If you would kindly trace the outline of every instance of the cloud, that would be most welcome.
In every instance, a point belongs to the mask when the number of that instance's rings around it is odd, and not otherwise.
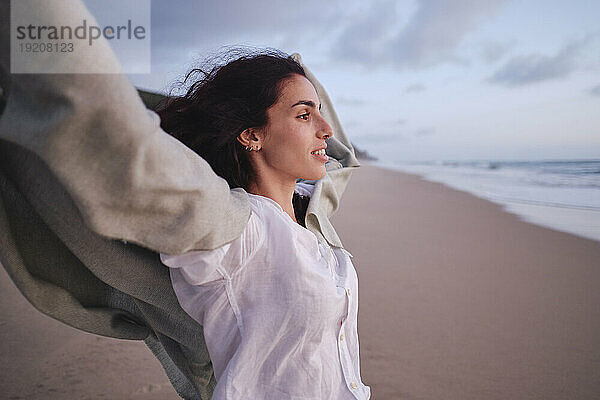
[[[401,67],[423,68],[446,62],[462,62],[456,52],[465,37],[485,20],[498,11],[506,0],[481,0],[477,1],[461,0],[426,0],[420,1],[416,12],[403,28],[397,30],[395,14],[395,2],[386,0],[370,4],[371,8],[362,14],[353,17],[333,46],[332,53],[335,59],[367,66],[386,64]]]
[[[236,0],[204,1],[172,0],[168,2],[160,0],[151,0],[152,75],[139,75],[134,79],[144,85],[155,89],[174,86],[173,80],[182,78],[186,72],[211,56],[221,54],[222,46],[229,45],[237,46],[243,45],[278,48],[289,53],[299,51],[303,56],[324,50],[329,44],[328,37],[332,35],[331,30],[345,26],[345,18],[348,6],[343,0],[332,0],[325,2],[318,0],[305,0],[294,9],[289,4],[275,0],[240,1]],[[311,67],[319,64],[310,60]]]
[[[396,63],[401,64],[405,63],[413,67],[427,67],[443,62],[451,61],[456,62],[458,58],[456,50],[468,33],[475,29],[481,22],[497,12],[505,1],[501,0],[482,0],[478,1],[460,0],[449,1],[445,0],[421,1],[418,11],[408,25],[390,44],[393,51],[391,59]]]
[[[261,47],[274,47],[290,53],[298,50],[304,57],[307,52],[321,51],[330,43],[323,40],[331,34],[331,29],[344,25],[345,8],[343,0],[333,0],[325,2],[318,0],[304,0],[294,11],[289,4],[273,0],[240,1],[236,0],[204,1],[172,0],[168,2],[160,0],[152,0],[151,16],[152,60],[153,74],[164,74],[178,70],[177,75],[181,75],[200,61],[204,61],[209,53],[220,53],[221,46],[230,45],[247,45]],[[319,12],[307,12],[315,9]]]
[[[354,136],[351,138],[354,140],[360,141],[364,143],[371,142],[369,143],[388,142],[399,140],[403,140],[404,136],[398,133],[382,133],[380,134],[369,134]]]
[[[224,44],[247,44],[276,47],[289,51],[302,51],[317,54],[331,65],[341,62],[368,68],[383,66],[422,68],[444,62],[462,62],[456,52],[464,38],[498,10],[506,0],[421,0],[416,4],[414,12],[406,11],[407,19],[400,21],[400,15],[408,8],[395,0],[381,0],[373,2],[363,2],[356,0],[305,0],[296,12],[291,12],[291,5],[274,0],[257,0],[250,2],[242,2],[235,0],[224,0],[216,2],[196,2],[184,0],[173,0],[169,2],[152,0],[152,48],[153,66],[164,72],[191,60],[197,53],[215,49]],[[319,10],[309,14],[305,10]]]
[[[425,90],[425,86],[423,84],[419,83],[415,83],[408,86],[404,89],[404,92],[407,93],[416,92],[420,92]]]
[[[152,0],[152,35],[153,45],[172,47],[197,47],[201,43],[213,43],[220,40],[241,40],[246,41],[258,35],[263,35],[271,37],[293,35],[306,37],[315,27],[326,26],[337,16],[341,7],[341,0],[322,2],[318,0],[305,0],[302,5],[303,9],[318,8],[319,12],[310,14],[310,18],[299,18],[291,11],[289,6],[274,0],[243,1],[227,0],[204,2],[181,0],[168,1]]]
[[[600,84],[597,85],[589,89],[589,93],[594,96],[600,96]]]
[[[416,136],[427,136],[432,135],[435,133],[435,129],[432,127],[426,127],[424,128],[418,129],[415,133]]]
[[[365,100],[358,98],[342,97],[340,97],[336,99],[336,105],[351,106],[361,106],[365,104]]]
[[[365,125],[363,122],[355,120],[352,120],[348,121],[343,121],[343,126],[344,128],[349,130],[358,129],[364,126]]]
[[[330,53],[331,61],[340,61],[353,63],[365,66],[369,66],[379,63],[383,53],[392,49],[386,49],[386,35],[395,23],[395,1],[391,0],[382,0],[384,1],[364,3],[369,5],[368,9],[359,10],[353,15],[346,18],[347,23],[332,45]]]
[[[489,82],[511,87],[521,86],[543,81],[559,79],[568,77],[573,71],[579,68],[578,57],[591,40],[593,36],[587,36],[586,38],[569,44],[558,50],[556,54],[551,56],[539,54],[534,54],[515,56],[510,59],[491,76],[488,79]]]
[[[482,43],[480,50],[481,57],[483,61],[489,64],[493,63],[499,60],[504,57],[513,46],[514,44],[505,43],[501,43],[497,41],[489,40]]]

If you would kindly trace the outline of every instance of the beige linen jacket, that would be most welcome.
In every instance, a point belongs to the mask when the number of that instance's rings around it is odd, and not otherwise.
[[[38,310],[75,328],[110,337],[144,340],[161,363],[178,394],[184,399],[210,399],[216,382],[204,340],[202,327],[181,309],[171,286],[168,269],[161,264],[158,253],[176,254],[195,249],[213,249],[233,240],[241,234],[249,218],[250,208],[247,193],[240,188],[230,190],[226,181],[215,174],[207,162],[160,128],[158,115],[147,109],[125,74],[10,74],[9,0],[0,0],[0,249],[0,261],[19,290]],[[343,131],[328,95],[310,71],[304,67],[322,102],[322,113],[334,130],[334,137],[327,140],[329,160],[325,177],[316,182],[306,213],[306,227],[320,239],[340,248],[342,244],[329,219],[336,209],[353,169],[359,167],[353,148]],[[94,19],[79,0],[55,2],[52,10],[31,10],[41,22],[51,25],[55,15],[68,16],[73,22]],[[102,63],[119,69],[118,62],[108,44],[88,48],[78,56],[77,63]],[[301,63],[300,54],[293,54]]]

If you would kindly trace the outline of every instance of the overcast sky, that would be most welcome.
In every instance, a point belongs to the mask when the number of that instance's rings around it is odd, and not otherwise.
[[[517,0],[380,0],[376,1],[340,0],[305,0],[300,2],[266,1],[152,1],[152,75],[130,75],[135,86],[163,91],[184,74],[194,61],[224,45],[245,45],[275,47],[289,53],[298,52],[330,94],[347,134],[356,145],[385,160],[545,159],[600,158],[600,1]]]

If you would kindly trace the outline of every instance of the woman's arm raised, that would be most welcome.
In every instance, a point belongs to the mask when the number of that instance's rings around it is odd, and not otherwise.
[[[135,89],[124,74],[10,74],[9,39],[9,24],[1,24],[0,72],[6,106],[0,118],[0,139],[15,143],[35,153],[42,159],[72,197],[83,217],[92,230],[106,237],[126,240],[165,254],[175,254],[193,250],[213,249],[233,240],[243,232],[250,215],[250,206],[246,193],[240,189],[230,190],[226,181],[215,174],[206,161],[161,129],[158,116],[144,106]],[[94,19],[79,0],[57,2],[47,9],[31,10],[41,25],[53,25],[53,18],[59,14],[63,23],[66,16],[75,21]],[[78,48],[77,62],[84,66],[101,63],[106,70],[120,70],[119,64],[108,44],[99,40],[92,46]],[[3,15],[7,16],[9,0],[0,0]]]

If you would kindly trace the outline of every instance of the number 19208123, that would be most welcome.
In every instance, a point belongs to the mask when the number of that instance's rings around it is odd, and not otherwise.
[[[71,42],[49,43],[45,43],[20,43],[19,46],[21,52],[30,53],[70,53],[74,51],[74,44]]]

